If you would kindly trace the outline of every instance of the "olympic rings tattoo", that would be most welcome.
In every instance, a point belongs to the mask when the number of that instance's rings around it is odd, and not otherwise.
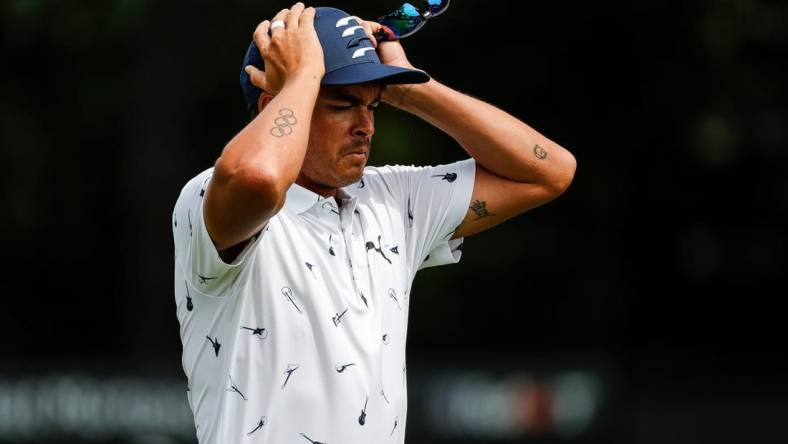
[[[279,112],[280,117],[277,117],[274,121],[276,126],[271,129],[271,134],[276,137],[281,137],[292,134],[293,131],[292,126],[296,124],[297,120],[294,113],[291,109],[280,109]]]

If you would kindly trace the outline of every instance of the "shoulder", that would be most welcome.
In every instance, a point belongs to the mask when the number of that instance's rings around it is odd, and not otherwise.
[[[409,178],[413,173],[424,167],[419,167],[412,165],[396,165],[369,166],[365,167],[362,178],[357,182],[346,187],[345,190],[352,194],[358,195],[362,200],[366,197],[399,196],[408,188]]]
[[[394,165],[370,166],[366,166],[364,172],[365,176],[386,178],[386,176],[405,173],[419,170],[425,168],[424,166],[393,164]]]
[[[188,180],[183,186],[179,194],[179,199],[195,194],[198,191],[203,193],[208,182],[212,176],[214,171],[214,167],[210,167],[202,171]]]

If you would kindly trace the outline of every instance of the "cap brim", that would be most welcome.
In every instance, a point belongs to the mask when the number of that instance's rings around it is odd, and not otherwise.
[[[425,83],[429,81],[430,77],[426,72],[377,63],[369,62],[349,65],[335,70],[325,74],[321,82],[324,85],[343,85],[363,83],[377,81],[386,84],[396,84]]]

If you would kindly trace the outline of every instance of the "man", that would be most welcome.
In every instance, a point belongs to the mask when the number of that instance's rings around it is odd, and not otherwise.
[[[410,64],[399,42],[376,42],[373,36],[380,26],[332,8],[307,8],[299,2],[258,25],[241,74],[246,100],[260,113],[227,144],[214,166],[191,179],[182,190],[173,215],[176,262],[175,293],[183,347],[183,363],[200,443],[270,442],[359,443],[404,442],[407,404],[405,348],[411,284],[418,269],[460,261],[462,239],[557,197],[570,185],[576,168],[573,155],[505,112],[442,85]],[[374,110],[381,101],[419,116],[453,137],[473,157],[455,163],[431,167],[365,167],[374,133]]]

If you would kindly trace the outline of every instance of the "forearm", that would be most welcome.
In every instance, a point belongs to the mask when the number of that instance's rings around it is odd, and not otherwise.
[[[308,74],[293,79],[267,104],[257,117],[244,128],[226,145],[217,163],[217,168],[221,167],[226,174],[258,177],[267,179],[258,182],[272,184],[281,192],[287,190],[297,177],[304,159],[308,143],[311,119],[320,85],[318,79]]]
[[[451,136],[482,166],[493,173],[511,180],[526,183],[542,183],[562,188],[571,182],[575,168],[575,160],[572,154],[518,119],[491,105],[445,86],[433,79],[424,84],[389,86],[383,100],[390,104],[420,117]]]

